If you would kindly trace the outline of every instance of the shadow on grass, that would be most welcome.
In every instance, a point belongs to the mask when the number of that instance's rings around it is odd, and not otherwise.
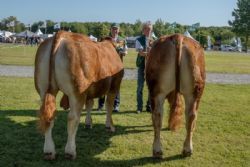
[[[116,133],[110,133],[106,132],[104,124],[94,124],[93,129],[89,130],[85,129],[82,123],[79,126],[76,139],[77,149],[77,159],[73,161],[65,160],[64,157],[64,149],[67,138],[67,112],[63,111],[57,112],[57,116],[55,125],[53,129],[53,137],[55,142],[57,154],[58,155],[56,160],[51,162],[43,160],[43,146],[44,138],[36,129],[36,110],[10,110],[6,111],[0,111],[0,120],[1,124],[0,129],[0,166],[131,166],[162,163],[160,162],[169,161],[182,159],[180,155],[176,155],[159,160],[148,157],[125,160],[100,160],[97,156],[107,150],[112,144],[111,140],[113,136],[140,133],[150,131],[149,129],[135,129],[133,128],[148,127],[152,125],[140,126],[123,126],[115,125],[116,129]],[[129,111],[128,110],[126,114],[135,114]],[[95,114],[106,114],[104,113],[92,113]],[[86,115],[84,111],[82,115]],[[117,155],[118,159],[119,159],[119,155]],[[122,112],[117,114],[122,114]]]

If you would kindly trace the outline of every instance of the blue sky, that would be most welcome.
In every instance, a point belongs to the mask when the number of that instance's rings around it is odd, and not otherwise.
[[[57,22],[63,21],[72,22],[70,21],[89,22],[96,22],[100,21],[133,23],[138,19],[145,21],[149,20],[153,22],[160,18],[165,22],[170,22],[168,23],[176,22],[185,25],[189,25],[200,22],[201,26],[228,26],[228,21],[233,19],[231,14],[236,5],[237,0],[39,0],[41,1],[33,0],[26,0],[22,1],[18,0],[2,0],[0,7],[0,20],[10,16],[16,16],[18,20],[26,24],[39,21],[50,20]]]

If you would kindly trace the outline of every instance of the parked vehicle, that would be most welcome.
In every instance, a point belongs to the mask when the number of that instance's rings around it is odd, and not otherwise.
[[[221,45],[221,51],[236,51],[236,48],[230,45]]]

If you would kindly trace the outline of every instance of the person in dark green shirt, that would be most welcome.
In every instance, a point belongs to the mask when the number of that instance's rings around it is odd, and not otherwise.
[[[150,37],[152,32],[153,27],[150,21],[143,23],[142,34],[141,36],[137,38],[136,43],[136,49],[138,53],[136,61],[137,71],[138,69],[137,86],[137,112],[138,114],[142,112],[143,108],[143,89],[145,80],[145,76],[144,72],[145,68],[145,58],[147,55],[150,49],[150,44],[149,46],[150,41]],[[151,112],[151,107],[149,99],[147,100],[146,111]]]
[[[123,57],[127,54],[127,50],[128,50],[125,39],[124,39],[118,35],[119,33],[119,28],[120,30],[119,24],[115,23],[114,22],[111,26],[110,35],[114,44],[115,44],[117,53],[118,53],[122,61],[123,61]],[[120,93],[118,93],[115,98],[114,103],[114,107],[113,112],[119,112],[120,97]],[[105,100],[105,96],[98,98],[98,110],[101,110],[103,108]]]

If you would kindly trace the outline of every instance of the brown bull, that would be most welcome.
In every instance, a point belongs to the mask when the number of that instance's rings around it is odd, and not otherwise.
[[[106,127],[113,131],[115,131],[112,121],[111,113],[115,96],[118,92],[123,75],[124,72],[123,65],[113,45],[110,41],[104,41],[99,43],[93,42],[87,37],[77,34],[60,31],[52,38],[45,40],[39,47],[37,51],[35,63],[35,87],[41,98],[42,102],[39,114],[39,123],[41,131],[45,134],[44,151],[45,159],[54,159],[56,154],[55,147],[52,137],[52,129],[54,124],[55,110],[55,99],[58,91],[61,91],[68,96],[70,111],[68,115],[68,122],[67,126],[68,136],[67,143],[65,147],[65,157],[72,159],[76,158],[76,150],[75,137],[80,119],[81,109],[85,103],[87,111],[89,111],[86,118],[87,124],[91,123],[90,113],[89,113],[93,105],[93,98],[98,97],[107,93],[106,109],[107,107]]]
[[[182,152],[183,156],[191,156],[193,148],[192,143],[192,137],[195,126],[195,122],[197,117],[197,112],[199,104],[205,85],[205,64],[203,48],[195,40],[176,33],[175,35],[162,37],[155,42],[148,56],[146,66],[146,79],[149,90],[152,109],[152,118],[154,130],[153,153],[153,157],[162,158],[162,148],[160,138],[160,132],[162,125],[163,105],[166,98],[167,98],[170,105],[169,129],[173,131],[177,129],[181,121],[182,110],[185,108],[186,124],[186,129],[187,133]],[[182,97],[184,97],[185,107],[182,106],[183,102]]]

